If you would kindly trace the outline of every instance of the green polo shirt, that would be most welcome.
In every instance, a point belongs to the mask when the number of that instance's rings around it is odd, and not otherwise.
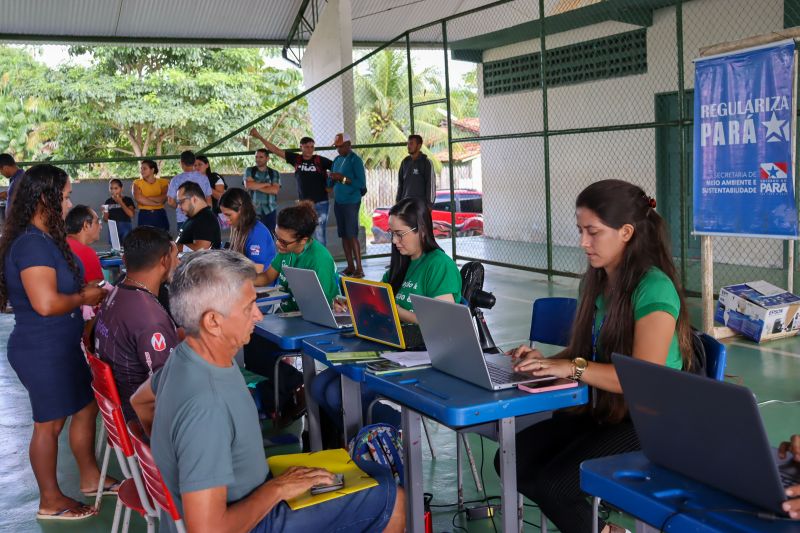
[[[677,321],[680,309],[680,299],[672,280],[660,269],[652,267],[644,276],[633,293],[632,300],[635,322],[651,313],[658,311],[668,312]],[[678,370],[682,369],[683,361],[680,353],[676,329],[671,341],[665,366]],[[606,313],[606,305],[605,298],[602,294],[597,297],[595,305],[596,310],[595,317],[595,331],[599,332]]]
[[[290,253],[278,253],[271,262],[271,267],[279,273],[278,281],[283,290],[289,294],[290,298],[284,301],[281,306],[281,310],[286,312],[299,310],[297,304],[288,285],[288,282],[283,271],[284,267],[292,267],[312,270],[316,272],[323,290],[330,305],[335,296],[339,294],[335,263],[330,253],[325,246],[321,245],[318,241],[311,239],[300,254]]]
[[[395,296],[396,305],[406,310],[413,311],[413,306],[409,296],[413,294],[433,298],[451,293],[456,303],[460,303],[462,286],[460,273],[455,262],[440,249],[437,249],[426,253],[411,262],[407,271],[401,288]],[[388,282],[389,271],[383,277],[383,282]]]

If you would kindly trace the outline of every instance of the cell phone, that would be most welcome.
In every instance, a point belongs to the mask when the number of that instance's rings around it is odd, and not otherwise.
[[[578,387],[578,382],[574,380],[565,378],[556,378],[554,379],[550,379],[518,385],[518,389],[531,393],[540,393],[564,389]]]
[[[344,487],[344,474],[335,474],[333,482],[329,484],[316,485],[311,487],[310,491],[311,495],[315,495],[322,494],[335,491],[340,489]]]

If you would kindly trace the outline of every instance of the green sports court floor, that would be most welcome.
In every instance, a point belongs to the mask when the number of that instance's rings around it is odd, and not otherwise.
[[[27,396],[4,356],[0,357],[0,531],[27,532],[107,532],[110,528],[114,499],[106,496],[100,516],[74,523],[37,523],[34,517],[37,509],[37,488],[28,462],[27,449],[32,426]],[[800,401],[800,339],[779,340],[760,346],[742,339],[727,340],[729,379],[752,389],[759,401],[778,400],[785,402]],[[550,296],[576,296],[577,279],[555,278],[550,283],[545,276],[497,267],[487,267],[486,289],[495,293],[498,304],[486,315],[495,340],[504,347],[518,344],[526,340],[529,329],[531,302],[536,298]],[[454,524],[470,531],[496,531],[490,520],[467,522],[463,515],[455,515],[455,507],[446,505],[456,502],[455,434],[446,428],[430,424],[437,459],[431,460],[429,449],[424,445],[426,491],[434,494],[433,504],[445,506],[434,509],[434,532],[459,530]],[[794,432],[800,434],[800,404],[769,403],[760,408],[773,446]],[[59,462],[59,477],[63,490],[74,497],[79,493],[76,467],[63,437]],[[491,463],[497,445],[487,440],[482,444],[486,458],[483,470],[486,493],[489,497],[499,495],[498,480]],[[0,315],[0,351],[4,351],[13,323],[12,315]],[[383,273],[386,258],[367,261],[367,278],[378,280]],[[477,493],[469,471],[464,468],[465,496],[469,501],[485,496]],[[474,435],[469,438],[477,463],[481,465],[481,439]],[[699,301],[690,301],[693,323],[699,324]],[[538,524],[538,516],[534,508],[526,506],[526,520]],[[131,531],[144,531],[144,522],[134,516]],[[284,449],[268,449],[268,453],[295,451]],[[615,517],[630,527],[630,521],[624,517]],[[526,531],[538,529],[526,524]]]

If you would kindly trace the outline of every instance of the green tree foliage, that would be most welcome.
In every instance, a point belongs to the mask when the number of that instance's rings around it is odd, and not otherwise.
[[[35,94],[20,94],[17,90],[21,80],[28,78],[41,79],[47,71],[45,67],[34,60],[28,51],[20,48],[2,46],[0,50],[0,151],[10,153],[19,161],[31,159],[51,147],[46,144],[48,129],[48,108],[46,102]]]
[[[410,131],[409,89],[405,50],[385,49],[367,60],[366,68],[357,70],[354,75],[355,101],[358,112],[356,123],[356,133],[359,144],[405,142]],[[446,107],[443,103],[417,107],[413,110],[415,132],[421,135],[425,141],[424,152],[434,153],[446,148],[447,132],[441,125],[446,121]],[[417,68],[412,61],[412,81],[413,101],[417,103],[444,98],[445,93],[441,74],[435,67]],[[451,112],[454,118],[477,116],[477,85],[475,76],[466,75],[457,89],[451,90]],[[370,168],[379,167],[396,168],[407,154],[405,147],[368,149],[364,151],[365,163]],[[439,162],[434,161],[438,171]]]
[[[76,56],[91,52],[90,66],[69,65],[52,72],[45,78],[30,79],[24,86],[29,94],[38,94],[50,103],[52,114],[58,118],[55,158],[93,158],[123,156],[158,156],[200,147],[288,99],[300,91],[301,75],[297,70],[280,70],[266,66],[259,49],[212,49],[178,48],[71,47],[70,53]],[[306,109],[301,106],[292,106],[275,126],[288,129],[290,138],[293,127],[306,121]],[[212,160],[212,166],[220,171],[241,169],[242,160]],[[234,140],[229,149],[238,150],[249,148],[244,136]],[[131,169],[129,165],[110,165],[114,170]],[[178,169],[173,161],[165,169],[167,173]]]

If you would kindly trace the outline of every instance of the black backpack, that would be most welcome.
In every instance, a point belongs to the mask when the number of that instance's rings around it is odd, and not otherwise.
[[[693,350],[693,357],[692,366],[690,372],[698,375],[707,376],[707,357],[705,349],[701,339],[702,332],[692,327],[690,336]],[[685,367],[683,370],[687,370]]]

